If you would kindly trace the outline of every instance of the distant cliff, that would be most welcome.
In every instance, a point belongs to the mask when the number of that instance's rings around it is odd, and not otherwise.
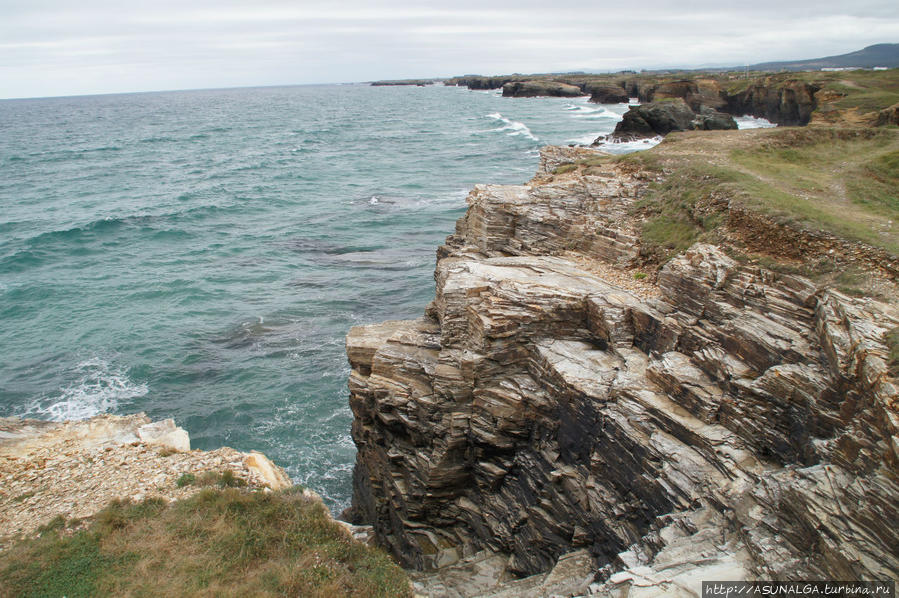
[[[739,72],[707,73],[686,71],[669,74],[656,73],[605,75],[509,75],[493,77],[465,76],[446,80],[444,84],[466,86],[472,89],[503,89],[504,96],[577,95],[573,88],[580,89],[580,95],[590,95],[592,101],[603,103],[626,102],[630,96],[644,103],[677,98],[683,99],[692,110],[698,113],[705,109],[725,112],[737,116],[748,115],[765,118],[774,123],[791,126],[806,125],[813,121],[829,124],[841,123],[874,125],[889,124],[892,112],[885,115],[880,114],[899,103],[899,91],[896,87],[899,71],[895,69],[887,71],[820,72],[789,73]]]

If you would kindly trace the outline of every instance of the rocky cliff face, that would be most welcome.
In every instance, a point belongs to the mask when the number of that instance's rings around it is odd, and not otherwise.
[[[899,324],[897,305],[848,297],[802,278],[736,262],[722,247],[698,244],[665,264],[653,284],[632,275],[639,262],[639,234],[632,208],[651,180],[621,163],[566,176],[546,176],[573,149],[547,148],[540,176],[524,186],[476,186],[468,198],[469,210],[437,255],[436,296],[422,318],[353,328],[347,337],[354,439],[359,449],[354,476],[353,517],[373,525],[378,538],[409,568],[441,567],[484,550],[500,559],[505,575],[523,576],[549,570],[566,552],[586,550],[598,581],[591,587],[599,595],[638,577],[664,584],[682,578],[878,579],[899,575],[899,437],[898,388],[888,369],[887,333]]]
[[[776,84],[763,80],[751,84],[747,89],[731,94],[725,94],[726,107],[724,109],[732,114],[749,114],[767,119],[772,122],[782,125],[793,126],[808,124],[817,105],[815,95],[820,87],[797,80],[790,80]]]

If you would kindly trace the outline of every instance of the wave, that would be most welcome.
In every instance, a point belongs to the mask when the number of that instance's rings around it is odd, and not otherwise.
[[[616,154],[626,153],[648,149],[657,145],[664,139],[661,135],[656,137],[631,141],[624,141],[606,140],[599,143],[596,147],[599,149]]]
[[[141,235],[160,240],[182,238],[188,238],[192,233],[188,230],[184,230],[183,226],[213,218],[218,218],[246,210],[246,206],[239,203],[224,205],[202,205],[179,210],[168,210],[159,214],[144,214],[116,217],[106,217],[68,228],[40,233],[23,241],[23,245],[17,250],[4,257],[0,257],[0,271],[18,272],[40,265],[57,251],[70,251],[95,249],[99,251],[100,247],[97,243],[110,236],[129,230],[137,229]],[[185,200],[190,198],[190,194],[184,194],[177,199]]]
[[[35,417],[54,421],[77,420],[85,419],[114,410],[120,401],[145,396],[149,390],[147,384],[131,381],[124,370],[117,368],[100,358],[96,357],[79,363],[74,369],[74,373],[80,377],[72,384],[60,390],[60,395],[53,397],[43,397],[30,404],[22,415],[26,417]]]
[[[176,138],[168,136],[154,136],[138,140],[138,143],[146,144],[161,143],[169,143],[179,141]]]
[[[776,127],[777,125],[763,118],[757,118],[750,115],[742,115],[744,116],[734,117],[739,129],[770,128]]]
[[[514,136],[523,136],[535,141],[539,141],[539,140],[524,123],[506,118],[501,114],[497,112],[495,113],[491,113],[486,116],[504,123],[505,126],[492,130],[496,132],[505,131],[510,131],[507,135]]]
[[[601,106],[596,107],[580,106],[575,106],[571,109],[566,109],[571,112],[570,116],[573,118],[586,119],[592,119],[609,118],[621,121],[622,115],[618,113]]]
[[[566,143],[572,143],[582,145],[590,145],[600,136],[605,134],[603,133],[594,133],[596,134],[582,136],[582,137],[573,138],[566,140]]]

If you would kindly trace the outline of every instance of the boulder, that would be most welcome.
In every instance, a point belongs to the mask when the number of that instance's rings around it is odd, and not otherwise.
[[[699,111],[692,124],[694,129],[701,130],[734,130],[738,129],[738,125],[731,115],[703,106]]]
[[[653,137],[659,135],[664,135],[670,132],[689,130],[693,128],[693,121],[696,115],[682,99],[676,99],[633,106],[624,115],[622,120],[616,127],[611,137],[618,139]]]

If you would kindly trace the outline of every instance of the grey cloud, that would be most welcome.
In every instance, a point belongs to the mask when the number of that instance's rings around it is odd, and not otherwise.
[[[339,5],[295,1],[261,0],[256,2],[161,0],[150,4],[87,0],[81,2],[0,0],[0,98],[200,87],[354,81],[388,78],[443,76],[472,72],[492,73],[584,69],[611,69],[718,63],[741,64],[768,60],[812,57],[855,50],[871,43],[899,40],[899,10],[893,1],[752,2],[729,7],[710,1],[675,3],[646,0],[638,5],[574,0],[559,5],[529,0],[499,1],[344,2]]]

